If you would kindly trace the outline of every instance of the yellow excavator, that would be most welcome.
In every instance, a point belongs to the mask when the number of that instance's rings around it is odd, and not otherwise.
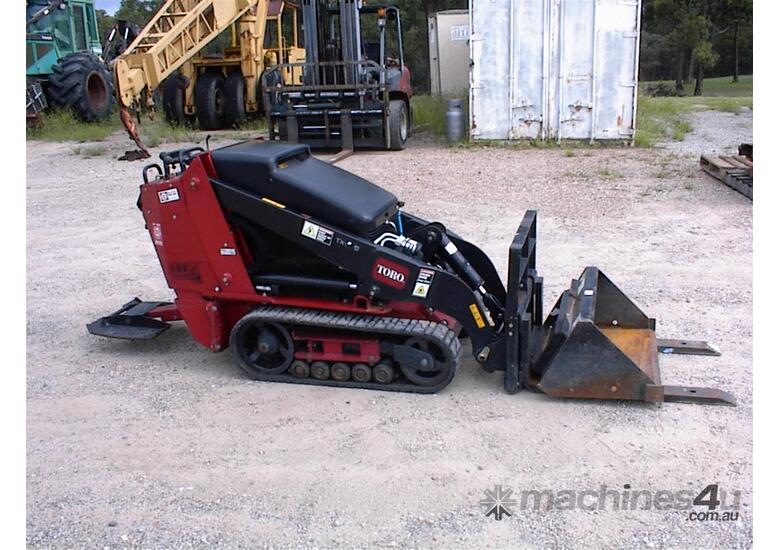
[[[262,112],[262,74],[267,67],[283,63],[290,69],[273,73],[287,85],[301,81],[300,69],[288,65],[305,60],[305,50],[298,46],[300,23],[298,3],[287,0],[167,0],[123,53],[113,63],[116,93],[121,121],[139,150],[128,152],[126,159],[148,158],[149,154],[141,139],[131,111],[138,113],[144,104],[152,117],[155,111],[154,93],[161,88],[163,109],[167,121],[176,124],[187,123],[197,118],[199,126],[206,131],[238,126],[248,115]],[[230,45],[217,54],[206,53],[207,46],[226,31],[230,31]]]

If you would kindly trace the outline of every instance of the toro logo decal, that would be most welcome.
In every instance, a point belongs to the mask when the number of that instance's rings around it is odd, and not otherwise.
[[[409,274],[409,269],[405,267],[385,259],[377,259],[374,264],[372,270],[372,275],[373,279],[393,288],[399,289],[403,289],[406,285]]]

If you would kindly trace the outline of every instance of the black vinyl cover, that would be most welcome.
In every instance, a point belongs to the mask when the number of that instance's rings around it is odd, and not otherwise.
[[[265,197],[283,204],[299,212],[362,236],[368,235],[396,213],[398,200],[393,194],[362,178],[311,156],[310,149],[307,145],[257,140],[251,140],[213,150],[211,155],[218,179],[261,197]]]

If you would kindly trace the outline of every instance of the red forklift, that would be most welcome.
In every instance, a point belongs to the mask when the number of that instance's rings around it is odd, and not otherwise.
[[[352,150],[356,147],[395,150],[404,149],[412,128],[410,99],[412,95],[410,71],[404,62],[401,19],[398,7],[382,4],[365,5],[361,0],[302,0],[301,10],[306,58],[305,62],[277,64],[264,73],[264,105],[271,139],[307,144],[314,148]],[[294,83],[285,84],[284,74],[295,74]]]

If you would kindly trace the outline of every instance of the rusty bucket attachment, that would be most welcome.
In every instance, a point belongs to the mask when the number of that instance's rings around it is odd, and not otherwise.
[[[631,400],[654,402],[671,401],[734,405],[734,397],[718,389],[662,385],[657,352],[689,354],[719,355],[718,351],[703,342],[658,340],[655,333],[655,320],[647,316],[597,267],[587,267],[583,272],[561,296],[545,321],[541,323],[541,300],[542,280],[535,273],[535,212],[528,212],[520,227],[510,252],[509,312],[518,312],[507,320],[508,362],[505,384],[507,391],[518,391],[521,386],[538,390],[555,397]]]

